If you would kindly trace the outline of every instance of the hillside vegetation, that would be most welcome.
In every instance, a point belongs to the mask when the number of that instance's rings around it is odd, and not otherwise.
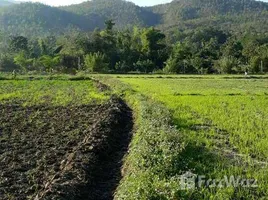
[[[98,21],[99,21],[98,16],[86,16],[79,15],[62,10],[58,8],[52,7],[38,3],[22,3],[2,8],[0,11],[0,30],[2,30],[7,34],[17,35],[38,36],[51,35],[62,34],[69,31],[73,30],[77,30],[84,31],[94,30],[95,27],[99,26]]]
[[[144,27],[152,26],[156,26],[164,30],[171,30],[179,28],[181,30],[191,30],[197,27],[209,25],[216,26],[223,29],[240,33],[241,32],[249,31],[266,33],[268,29],[267,19],[268,11],[268,3],[251,0],[181,0],[166,4],[150,7],[140,7],[130,2],[122,0],[94,0],[79,4],[55,8],[45,5],[34,3],[23,3],[6,7],[0,9],[0,30],[5,30],[7,33],[28,35],[36,36],[45,35],[49,33],[58,34],[72,30],[89,31],[98,28],[104,28],[103,23],[108,19],[112,19],[116,22],[117,28],[121,28],[132,27],[136,25]],[[10,4],[10,1],[3,1],[0,5]]]
[[[251,0],[176,0],[168,4],[151,7],[152,12],[160,14],[162,17],[162,22],[161,24],[162,28],[170,28],[176,26],[180,29],[193,29],[202,26],[208,25],[212,25],[223,29],[240,33],[240,32],[251,31],[261,32],[265,33],[268,27],[267,24],[267,16],[268,4],[263,2]]]
[[[119,0],[93,0],[81,4],[62,7],[52,7],[36,3],[24,3],[0,8],[0,71],[11,71],[16,70],[22,73],[76,73],[82,71],[86,73],[173,73],[182,74],[233,73],[268,73],[268,38],[267,3],[250,0],[216,0],[205,0],[175,1],[171,3],[150,7],[140,7],[130,2]]]
[[[138,6],[133,3],[125,1],[119,0],[94,0],[86,2],[77,5],[67,6],[62,9],[72,12],[76,14],[87,16],[91,14],[100,16],[103,19],[113,19],[119,28],[123,28],[130,27],[134,25],[145,26],[152,26],[157,25],[160,21],[160,17],[158,14],[144,8]],[[102,25],[103,23],[105,21],[102,21]]]

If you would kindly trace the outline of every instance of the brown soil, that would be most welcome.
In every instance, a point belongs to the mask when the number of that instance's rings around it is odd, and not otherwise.
[[[6,200],[13,199],[19,200],[30,199],[64,200],[113,199],[113,193],[117,186],[120,180],[120,168],[122,163],[122,159],[127,150],[129,142],[131,138],[132,122],[132,118],[131,111],[121,99],[112,98],[109,102],[103,105],[90,105],[67,107],[50,107],[46,106],[24,107],[17,105],[0,105],[0,199]]]

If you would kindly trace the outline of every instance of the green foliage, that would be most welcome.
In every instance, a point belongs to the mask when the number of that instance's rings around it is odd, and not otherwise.
[[[137,38],[134,33],[128,30],[120,32],[116,35],[116,47],[117,55],[120,61],[116,63],[115,70],[121,72],[126,72],[138,70],[136,65],[135,67],[135,65],[141,56],[141,50],[140,52],[141,47],[140,43],[136,40]]]
[[[113,21],[114,20],[107,20],[105,21],[106,29],[107,32],[112,31],[115,24]]]
[[[131,27],[134,25],[145,26],[152,26],[158,23],[160,17],[152,12],[142,7],[137,6],[131,2],[120,0],[92,0],[94,1],[89,1],[76,5],[67,6],[62,8],[63,9],[83,16],[88,15],[95,16],[96,21],[100,28],[104,28],[103,25],[106,19],[113,19],[116,24],[116,27],[120,28]]]
[[[159,30],[153,28],[140,28],[134,27],[133,30],[115,31],[113,28],[114,24],[112,20],[108,20],[106,30],[96,30],[92,33],[75,33],[58,37],[53,36],[29,40],[22,36],[14,37],[9,44],[9,52],[4,48],[8,45],[4,42],[0,45],[0,49],[3,49],[2,58],[11,57],[15,57],[17,52],[23,51],[25,58],[32,59],[33,62],[28,62],[27,70],[38,70],[43,71],[42,67],[49,71],[55,71],[67,73],[75,73],[81,69],[84,63],[87,70],[93,72],[121,72],[119,73],[136,72],[149,73],[163,70],[164,73],[194,74],[219,73],[243,73],[247,71],[251,73],[264,73],[268,72],[268,39],[264,36],[248,36],[237,38],[229,34],[211,27],[198,29],[183,35],[184,38],[172,45],[166,41],[166,35]],[[13,68],[12,63],[6,62],[2,62],[2,68]],[[26,64],[21,61],[19,65],[25,69]],[[102,63],[103,67],[97,67],[98,63]],[[103,55],[105,55],[105,59],[99,58]],[[56,61],[52,60],[57,57]]]
[[[85,59],[85,68],[90,72],[97,72],[102,73],[107,72],[108,68],[108,63],[107,65],[105,55],[99,52],[95,53],[93,53],[86,55],[84,59]]]
[[[1,10],[3,22],[0,24],[0,28],[9,33],[28,35],[49,35],[49,30],[56,34],[60,34],[63,30],[68,32],[75,29],[82,30],[93,30],[98,27],[103,29],[105,20],[110,19],[114,19],[117,27],[121,28],[130,27],[134,25],[145,26],[158,26],[164,29],[171,29],[175,26],[185,30],[189,29],[193,30],[199,27],[205,27],[211,25],[223,29],[239,33],[239,31],[248,32],[252,31],[262,33],[264,33],[268,30],[265,21],[267,17],[267,4],[262,2],[253,1],[221,0],[220,1],[210,0],[203,2],[201,0],[179,1],[175,1],[169,4],[165,4],[147,8],[138,7],[132,3],[120,0],[96,0],[85,2],[81,4],[58,8],[54,8],[39,4],[22,4],[10,6]],[[51,13],[49,16],[43,13]],[[31,28],[35,25],[35,29]]]
[[[39,62],[44,66],[46,71],[48,72],[52,72],[52,69],[57,67],[60,63],[60,56],[53,57],[48,55],[45,55],[39,58]]]
[[[148,60],[141,60],[137,61],[134,65],[136,70],[140,72],[147,73],[151,72],[155,69],[155,65],[154,64],[151,60],[147,59]]]
[[[231,73],[240,72],[241,74],[241,70],[239,71],[237,67],[239,66],[239,61],[237,60],[238,59],[232,56],[228,56],[230,57],[223,57],[216,62],[215,67],[219,74],[220,73],[224,73],[231,74]]]
[[[57,38],[53,36],[49,36],[51,37],[47,37],[38,39],[38,43],[40,51],[40,54],[43,55],[48,55],[53,56],[60,53],[63,47],[62,45],[56,45],[57,43]]]
[[[12,72],[14,70],[18,70],[18,66],[14,63],[14,57],[10,55],[2,55],[4,54],[0,55],[0,71],[7,72]]]
[[[74,14],[55,7],[52,7],[38,3],[20,3],[0,9],[0,29],[5,31],[8,34],[19,35],[23,35],[28,37],[39,36],[47,36],[57,34],[61,34],[64,32],[69,32],[72,30],[92,30],[99,25],[93,21],[97,18],[93,16],[82,16]]]
[[[81,58],[76,56],[68,55],[61,55],[60,58],[60,66],[61,68],[59,70],[60,72],[65,73],[75,74],[78,70],[81,70]]]
[[[243,46],[241,42],[233,39],[231,39],[227,41],[223,46],[223,55],[226,56],[232,56],[238,59],[243,59],[243,55],[242,54],[243,50]]]
[[[197,28],[210,26],[217,27],[218,30],[224,29],[224,30],[233,32],[238,34],[245,33],[250,33],[254,32],[261,33],[265,33],[268,27],[265,22],[267,18],[267,3],[259,1],[245,0],[208,0],[204,1],[200,0],[182,0],[178,1],[173,1],[169,4],[165,4],[152,7],[149,9],[153,12],[161,15],[162,23],[160,26],[164,29],[175,29],[172,27],[180,27],[179,30],[193,30]]]
[[[189,47],[180,43],[177,43],[173,48],[173,50],[170,57],[167,61],[166,63],[166,67],[164,68],[164,72],[167,73],[185,73],[189,72],[189,68],[190,66],[188,62],[191,56],[191,52]]]
[[[27,3],[15,4],[11,6],[4,7],[0,9],[0,29],[5,31],[8,34],[30,36],[40,36],[57,35],[75,30],[84,31],[92,31],[97,28],[105,28],[104,22],[108,19],[113,19],[117,28],[121,29],[130,28],[134,25],[145,27],[156,26],[162,30],[167,31],[178,30],[178,26],[182,31],[194,30],[197,28],[211,26],[238,34],[251,33],[266,33],[268,29],[266,21],[268,14],[268,8],[267,3],[250,0],[208,0],[204,1],[200,0],[188,0],[174,1],[170,3],[146,8],[137,6],[130,2],[122,0],[94,0],[79,4],[56,8],[36,3]]]
[[[154,28],[148,28],[150,29],[145,29],[142,31],[141,38],[141,46],[142,44],[141,50],[144,55],[156,65],[156,67],[162,68],[163,66],[163,59],[164,59],[161,54],[164,53],[161,51],[165,50],[166,46],[164,40],[166,36],[161,31]]]
[[[246,71],[253,73],[268,73],[268,58],[267,54],[268,36],[262,31],[266,29],[265,23],[260,27],[260,23],[267,15],[267,4],[249,0],[244,1],[230,0],[208,0],[204,3],[200,0],[183,0],[147,8],[140,8],[132,3],[120,0],[95,0],[80,4],[57,8],[50,7],[42,4],[30,3],[24,3],[0,9],[0,30],[3,23],[0,40],[0,57],[3,61],[1,68],[10,71],[15,63],[6,62],[8,57],[14,57],[23,50],[26,58],[34,61],[26,66],[29,71],[42,70],[44,68],[60,72],[75,73],[83,68],[86,56],[100,53],[105,55],[105,70],[96,68],[96,72],[118,72],[122,73],[135,72],[149,73],[161,70],[165,73],[196,73],[200,74],[213,73],[239,73]],[[60,55],[60,63],[52,67],[51,59]],[[145,19],[155,17],[151,24]],[[95,32],[84,32],[93,28]],[[144,28],[153,23],[154,27]],[[246,31],[246,27],[250,27],[250,31]],[[134,25],[141,25],[140,29]],[[232,26],[237,27],[235,31]],[[39,60],[44,60],[45,64]],[[263,28],[260,32],[259,27]],[[94,29],[98,27],[103,29]]]
[[[27,51],[28,49],[28,39],[22,36],[18,36],[16,37],[12,37],[10,42],[10,46],[9,44],[11,51],[16,52],[23,51]]]
[[[14,63],[19,66],[21,70],[25,72],[26,70],[27,72],[27,68],[31,65],[33,61],[32,59],[28,59],[25,52],[21,51],[23,52],[21,52],[14,57]]]

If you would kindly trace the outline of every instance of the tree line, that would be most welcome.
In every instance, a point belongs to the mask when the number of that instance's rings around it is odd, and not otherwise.
[[[246,35],[239,37],[230,33],[212,27],[200,28],[191,31],[183,32],[178,31],[171,34],[166,34],[152,27],[148,28],[142,28],[134,27],[133,29],[119,30],[114,29],[115,23],[111,20],[105,21],[105,29],[87,33],[75,32],[60,36],[51,36],[40,38],[28,38],[21,36],[10,36],[0,35],[0,71],[11,71],[15,70],[24,73],[76,73],[80,71],[87,73],[163,73],[186,74],[205,74],[242,73],[246,72],[253,73],[268,73],[268,36],[264,35]]]

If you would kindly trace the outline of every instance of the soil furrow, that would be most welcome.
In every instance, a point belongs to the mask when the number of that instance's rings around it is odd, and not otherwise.
[[[28,199],[62,199],[66,200],[81,199],[92,199],[96,200],[100,199],[113,199],[113,194],[121,178],[121,170],[122,160],[127,151],[129,143],[131,139],[132,123],[132,113],[128,106],[120,99],[113,97],[110,101],[102,105],[81,106],[67,107],[50,107],[46,106],[24,107],[17,105],[1,105],[0,128],[0,166],[1,170],[0,175],[0,199],[6,200],[11,199],[21,200]]]

